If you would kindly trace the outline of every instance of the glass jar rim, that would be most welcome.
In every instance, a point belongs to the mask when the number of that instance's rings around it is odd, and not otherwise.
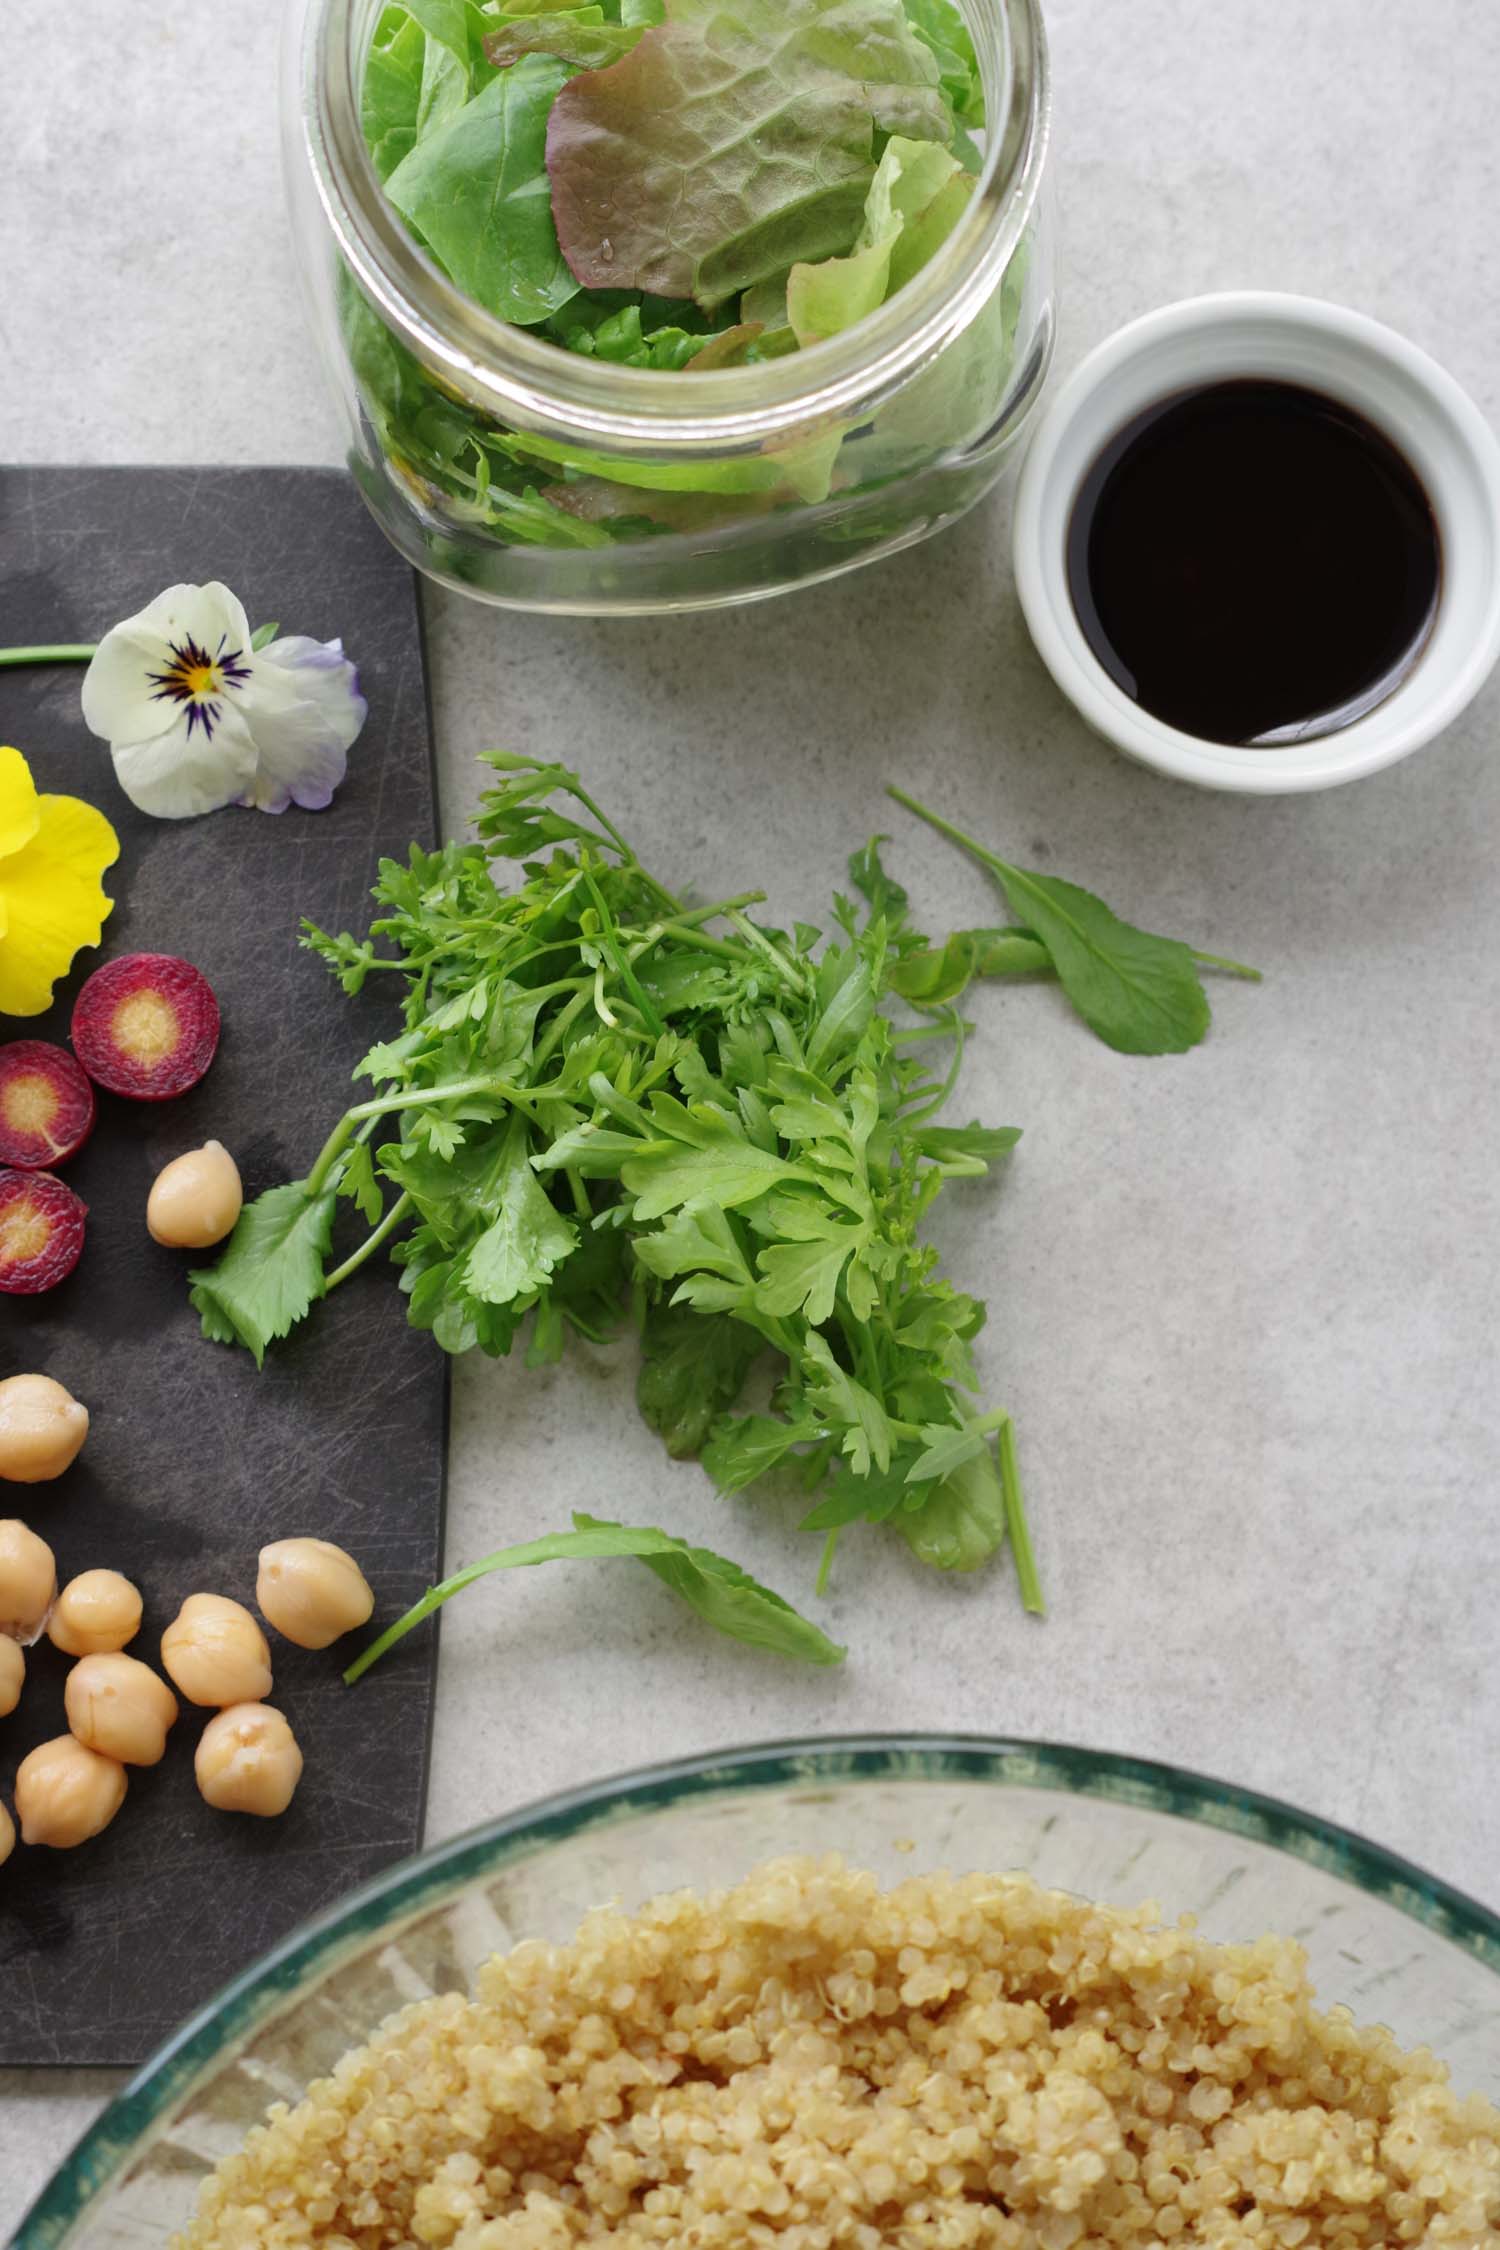
[[[559,424],[604,446],[686,452],[753,449],[807,434],[810,424],[860,419],[967,327],[993,293],[1021,243],[1039,194],[1050,131],[1050,81],[1039,0],[958,0],[968,21],[988,15],[1004,51],[1004,115],[989,141],[973,195],[956,228],[925,267],[873,313],[843,333],[780,359],[749,366],[664,375],[570,352],[483,309],[454,285],[408,232],[380,185],[359,124],[358,0],[303,0],[302,35],[297,47],[302,151],[340,255],[380,317],[435,374],[516,427],[542,432]]]

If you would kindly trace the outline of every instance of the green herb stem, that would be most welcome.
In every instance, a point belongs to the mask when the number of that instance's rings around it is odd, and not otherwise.
[[[1197,963],[1217,969],[1223,973],[1248,981],[1262,982],[1262,972],[1250,966],[1198,949],[1193,949],[1193,958]]]
[[[773,962],[794,991],[806,998],[810,991],[807,979],[767,935],[737,911],[728,914],[726,918],[745,940]]]
[[[839,1528],[830,1529],[825,1539],[815,1585],[815,1590],[820,1599],[826,1594],[839,1542]]]
[[[463,1569],[429,1589],[346,1669],[342,1677],[346,1686],[354,1685],[376,1662],[457,1593],[494,1571],[536,1563],[548,1559],[549,1540],[543,1539],[503,1549]]]
[[[919,818],[954,842],[972,856],[993,869],[1002,870],[1006,864],[956,825],[896,785],[887,785],[887,794]]]
[[[1046,1616],[1045,1602],[1031,1541],[1018,1462],[1013,1419],[1006,1414],[999,1426],[999,1462],[1007,1529],[1024,1608],[1032,1615]]]
[[[359,1269],[391,1234],[413,1207],[411,1196],[404,1191],[386,1213],[378,1225],[358,1248],[325,1278],[324,1295],[328,1294]]]

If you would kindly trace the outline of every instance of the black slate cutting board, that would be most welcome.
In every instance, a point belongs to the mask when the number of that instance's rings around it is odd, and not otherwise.
[[[213,1135],[237,1155],[248,1195],[304,1170],[345,1101],[351,1066],[395,1021],[389,989],[346,1000],[321,963],[295,945],[299,917],[363,930],[377,860],[437,831],[416,585],[341,473],[292,469],[25,469],[0,472],[0,644],[91,640],[176,580],[224,579],[258,620],[344,643],[359,665],[371,713],[331,809],[276,817],[231,808],[201,821],[166,824],[134,812],[78,713],[81,667],[0,671],[0,740],[24,750],[40,788],[85,796],[109,814],[122,846],[105,886],[117,902],[99,951],[84,955],[45,1018],[0,1020],[0,1036],[66,1039],[71,1000],[90,966],[126,950],[178,952],[198,964],[217,990],[225,1029],[216,1063],[200,1085],[176,1103],[143,1106],[102,1095],[95,1136],[64,1174],[90,1207],[87,1247],[75,1275],[47,1296],[0,1299],[0,1376],[32,1368],[55,1375],[90,1407],[93,1426],[79,1463],[50,1486],[0,1485],[0,1515],[19,1515],[53,1544],[62,1580],[90,1566],[117,1566],[141,1587],[147,1607],[135,1653],[155,1662],[160,1634],[187,1593],[206,1588],[252,1603],[259,1546],[305,1532],[347,1544],[377,1590],[376,1626],[398,1614],[435,1575],[440,1560],[447,1365],[429,1338],[408,1330],[390,1270],[377,1258],[257,1369],[247,1355],[202,1341],[183,1278],[192,1258],[154,1246],[143,1225],[150,1179],[167,1159]],[[338,1651],[306,1653],[272,1637],[276,1703],[303,1744],[306,1774],[288,1815],[268,1822],[212,1812],[196,1794],[191,1757],[206,1714],[185,1705],[160,1768],[132,1772],[127,1802],[106,1834],[71,1854],[19,1847],[0,1875],[0,2064],[137,2064],[224,1982],[305,1917],[420,1843],[434,1682],[435,1634],[414,1634],[355,1691],[341,1687]],[[0,1727],[0,1795],[10,1802],[16,1764],[35,1743],[64,1731],[64,1659],[44,1643],[31,1652],[23,1703]]]

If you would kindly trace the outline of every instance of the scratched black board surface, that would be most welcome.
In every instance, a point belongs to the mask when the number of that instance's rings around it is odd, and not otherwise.
[[[80,667],[0,671],[0,740],[24,750],[40,788],[85,796],[109,814],[122,847],[105,885],[117,902],[98,951],[82,956],[47,1017],[0,1020],[0,1036],[66,1039],[71,1002],[89,967],[131,949],[184,954],[210,977],[222,1006],[223,1042],[207,1078],[179,1102],[145,1106],[102,1095],[96,1133],[65,1174],[90,1207],[86,1251],[72,1278],[46,1296],[0,1299],[0,1375],[37,1368],[61,1379],[92,1411],[81,1460],[54,1485],[0,1485],[0,1515],[17,1514],[53,1543],[62,1580],[90,1566],[117,1566],[142,1588],[146,1614],[135,1652],[155,1662],[160,1634],[187,1593],[207,1588],[253,1603],[257,1551],[266,1540],[308,1532],[347,1544],[377,1589],[376,1626],[404,1609],[439,1569],[447,1364],[428,1338],[409,1330],[390,1269],[377,1258],[256,1369],[247,1354],[204,1342],[186,1298],[188,1256],[152,1245],[143,1218],[151,1177],[180,1150],[217,1136],[238,1156],[248,1194],[304,1171],[344,1102],[351,1066],[393,1023],[388,991],[346,999],[318,960],[295,945],[299,916],[362,930],[377,860],[437,831],[416,586],[341,473],[295,469],[32,469],[0,470],[0,644],[90,641],[175,580],[228,582],[256,622],[343,641],[358,662],[371,713],[330,810],[272,816],[232,808],[197,822],[160,823],[133,811],[79,714]],[[197,1795],[191,1759],[206,1714],[185,1705],[160,1768],[132,1771],[126,1805],[102,1837],[70,1854],[18,1847],[0,1877],[0,2064],[136,2065],[221,1985],[307,1916],[419,1844],[429,1746],[436,1636],[414,1634],[354,1691],[340,1685],[340,1652],[306,1653],[272,1636],[275,1702],[305,1749],[305,1775],[290,1811],[276,1822],[212,1812]],[[17,1763],[34,1744],[64,1731],[65,1659],[44,1643],[32,1651],[21,1708],[0,1724],[0,1795],[10,1802]]]

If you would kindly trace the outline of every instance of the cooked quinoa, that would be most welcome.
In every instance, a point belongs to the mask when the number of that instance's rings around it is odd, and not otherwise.
[[[414,2250],[569,2250],[577,2244],[731,2250],[774,2244],[799,2250],[1072,2250],[1075,2245],[1189,2244],[1250,2250],[1368,2250],[1377,2245],[1500,2245],[1500,2113],[1479,2097],[1459,2100],[1430,2052],[1402,2053],[1388,2033],[1315,2008],[1301,1949],[1276,1937],[1225,1947],[1138,1910],[1090,1906],[1017,1877],[921,1878],[882,1893],[875,1878],[833,1859],[774,1861],[725,1893],[662,1897],[636,1916],[597,1910],[565,1947],[526,1944],[483,1968],[476,1999],[448,1996],[407,2008],[291,2111],[279,2106],[205,2185],[189,2250]]]

